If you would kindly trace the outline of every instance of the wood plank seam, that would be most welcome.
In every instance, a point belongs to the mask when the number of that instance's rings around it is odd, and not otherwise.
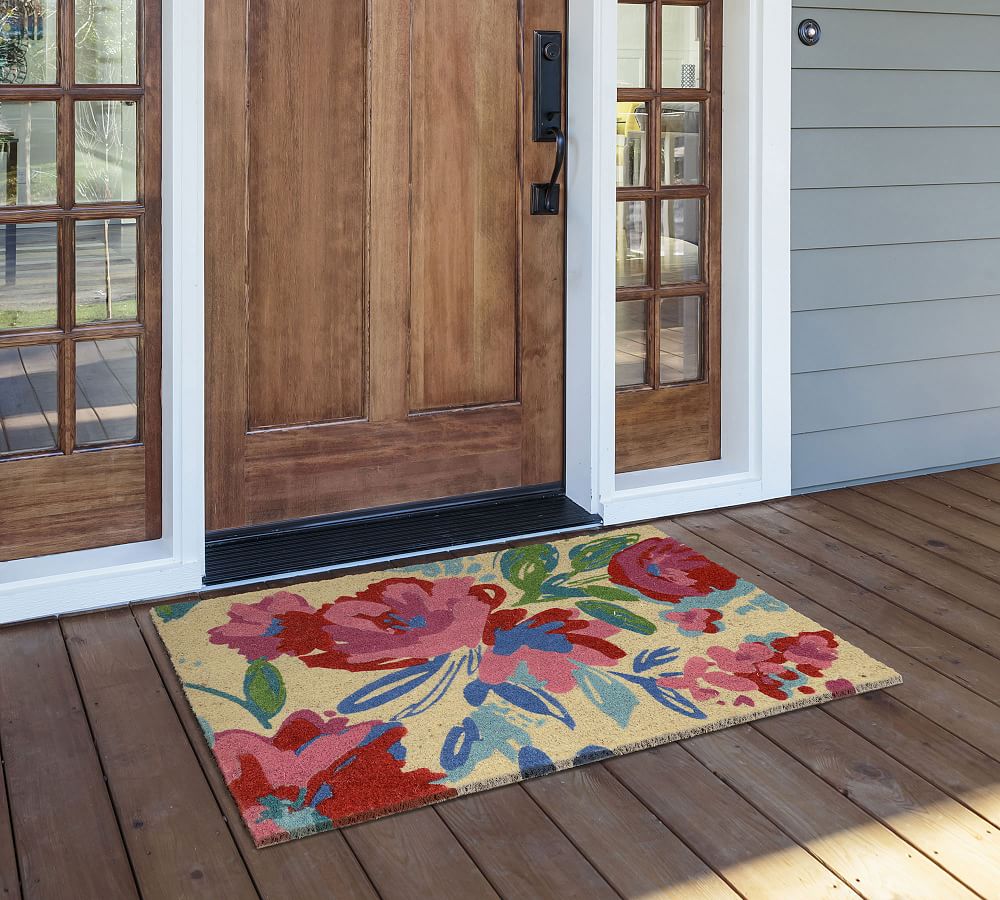
[[[976,815],[1000,828],[1000,824],[989,819],[979,810],[971,806],[965,801],[960,793],[949,788],[943,780],[934,780],[926,774],[917,771],[891,750],[891,746],[881,746],[872,742],[870,738],[856,728],[846,717],[842,719],[833,714],[821,705],[820,709],[833,720],[839,723],[893,759],[914,774],[932,784],[944,793]],[[931,724],[947,732],[957,742],[968,748],[975,750],[998,762],[993,756],[975,748],[940,724],[932,721],[897,697],[893,696],[893,700],[904,706],[915,714]]]
[[[0,788],[4,793],[3,795],[6,799],[8,826],[11,840],[11,844],[16,872],[16,879],[19,895],[23,897],[24,884],[22,875],[20,858],[17,852],[17,840],[14,828],[13,814],[9,799],[10,793],[9,788],[7,768],[4,761],[3,748],[2,729],[0,729],[0,780]]]
[[[770,543],[774,543],[778,546],[783,548],[816,566],[859,587],[871,594],[883,600],[902,612],[912,615],[931,626],[937,628],[938,626],[928,622],[924,619],[916,615],[911,611],[899,606],[881,595],[864,587],[863,585],[859,585],[848,576],[837,572],[820,563],[813,560],[805,555],[785,547],[772,540],[767,536],[760,532],[731,517],[727,511],[721,511],[721,514],[734,523],[752,531],[764,540]],[[972,686],[957,679],[952,676],[946,671],[938,670],[944,675],[954,681],[961,686],[980,696],[984,699],[996,705],[1000,706],[1000,699],[992,696],[979,690],[975,690]],[[891,641],[885,641],[892,644],[896,649],[919,662],[924,662],[902,647]],[[773,577],[791,590],[797,590],[779,575],[773,575]],[[836,610],[831,609],[827,604],[818,599],[813,601],[829,611],[839,615]],[[969,650],[983,653],[993,659],[997,658],[962,641]],[[859,623],[855,623],[865,631],[876,638],[885,639]],[[748,560],[738,554],[734,553],[733,555],[737,556],[750,564]],[[938,629],[945,633],[950,634],[943,629]],[[961,639],[951,635],[957,640],[961,641]]]
[[[478,869],[491,888],[496,892],[497,896],[502,898],[504,896],[499,884],[491,878],[489,873],[481,868],[476,862],[474,858],[469,852],[467,848],[460,838],[456,830],[451,827],[445,816],[441,815],[439,808],[435,805],[433,809],[438,818],[443,824],[469,858],[474,866]]]
[[[865,556],[874,565],[892,569],[908,579],[919,581],[931,591],[948,594],[949,600],[960,608],[990,617],[996,621],[996,627],[1000,630],[1000,617],[988,610],[978,607],[909,571],[871,554],[864,547],[841,535],[822,528],[819,523],[807,522],[794,515],[794,507],[784,507],[785,501],[765,504],[770,510],[793,519],[806,530],[814,531],[830,539],[847,546]],[[924,615],[921,611],[902,604],[886,590],[878,590],[851,576],[849,569],[843,572],[833,568],[829,565],[787,545],[780,544],[798,555],[867,591],[878,596],[909,614],[914,616],[995,658],[1000,659],[1000,655],[984,646],[970,643],[967,637],[950,627]],[[823,505],[840,515],[846,515],[853,519],[857,518],[811,497],[812,502]],[[753,527],[725,512],[726,516],[747,527]],[[860,524],[871,525],[858,518]],[[918,549],[926,549],[909,542]],[[768,535],[762,535],[772,540]]]
[[[976,516],[942,501],[923,495],[906,484],[897,482],[890,485],[880,484],[860,486],[851,490],[860,495],[940,529],[947,536],[957,537],[960,541],[969,542],[992,553],[1000,553],[997,544],[988,544],[973,534],[956,530],[952,525],[945,526],[933,518],[930,509],[923,512],[901,500],[894,500],[896,494],[900,493],[904,499],[909,495],[921,502],[919,506],[939,507],[968,520],[971,526],[982,520]],[[885,490],[889,486],[893,490]]]
[[[137,874],[125,836],[124,828],[121,817],[110,788],[107,770],[96,737],[87,704],[84,700],[82,690],[68,645],[61,621],[57,620],[60,636],[66,655],[67,662],[75,684],[80,703],[81,712],[86,723],[92,744],[95,750],[95,756],[99,765],[104,785],[115,820],[120,838],[138,896],[142,898],[142,892]]]
[[[1000,584],[1000,576],[991,575],[986,572],[978,570],[960,556],[947,556],[937,553],[933,549],[926,546],[909,537],[904,533],[896,535],[901,539],[934,557],[939,557],[972,573]],[[933,522],[929,522],[911,513],[900,510],[880,500],[876,500],[850,487],[849,491],[853,494],[901,513],[931,525],[938,529],[945,540],[952,539],[957,546],[964,542],[977,543],[973,540],[946,529]],[[825,503],[822,498],[813,498],[818,502],[836,509],[830,504]],[[991,548],[983,547],[984,550],[995,553]],[[867,521],[857,516],[852,516],[860,521]],[[868,523],[879,529],[879,526]],[[885,527],[880,529],[886,531]],[[981,548],[984,545],[978,544]]]
[[[235,823],[230,820],[211,785],[211,781],[208,779],[209,787],[223,820],[226,824],[233,838],[236,849],[247,871],[250,881],[261,900],[265,900],[252,868],[249,864],[244,854],[234,829],[243,827],[243,822]],[[136,622],[136,626],[150,656],[151,663],[158,674],[163,685],[165,694],[169,700],[180,722],[184,721],[184,711],[178,708],[173,695],[163,678],[163,674],[152,653],[147,636],[140,626],[137,618],[138,610],[134,605],[130,605],[129,609]],[[204,775],[204,768],[201,757],[198,753],[187,728],[182,728],[186,739]]]
[[[836,872],[818,855],[807,845],[800,842],[779,822],[762,809],[723,774],[715,771],[704,763],[693,753],[688,749],[686,740],[679,743],[679,747],[697,763],[705,768],[716,778],[756,810],[758,814],[784,835],[791,843],[799,847],[830,873],[831,877],[842,883],[860,897],[865,898],[853,885]]]
[[[784,747],[769,735],[756,723],[750,723],[750,727],[774,746],[780,753],[788,756],[803,766],[817,778],[847,799],[864,815],[879,823],[912,848],[918,854],[935,864],[950,876],[974,893],[978,893],[969,884],[962,880],[960,873],[952,872],[933,854],[927,853],[918,846],[900,830],[892,825],[891,817],[880,815],[870,811],[858,802],[849,790],[843,790],[821,773],[817,772],[794,752]],[[862,740],[878,752],[879,748],[862,736]],[[914,776],[925,781],[919,774],[904,766]],[[984,827],[990,824],[983,820]],[[970,812],[978,817],[978,813]],[[830,717],[835,722],[839,721]]]
[[[601,763],[597,763],[646,809],[695,856],[711,871],[732,890],[746,900],[746,895],[740,891],[730,879],[718,868],[712,865],[710,861],[699,854],[692,844],[678,831],[673,828],[661,815],[638,794],[631,789],[611,768]]]

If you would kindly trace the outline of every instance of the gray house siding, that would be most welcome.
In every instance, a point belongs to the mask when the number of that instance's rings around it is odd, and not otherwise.
[[[815,17],[824,29],[821,44],[809,49],[793,38],[792,268],[793,336],[793,487],[802,490],[974,463],[1000,458],[1000,2],[996,0],[826,0],[820,5],[795,4],[794,22]]]

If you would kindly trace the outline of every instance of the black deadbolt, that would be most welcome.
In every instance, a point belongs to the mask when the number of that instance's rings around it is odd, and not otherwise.
[[[551,41],[545,44],[543,52],[546,59],[552,61],[558,60],[561,54],[561,50],[557,42]]]
[[[815,19],[805,19],[798,25],[798,35],[801,42],[805,45],[810,47],[815,46],[820,42],[822,35],[822,30],[820,25]]]

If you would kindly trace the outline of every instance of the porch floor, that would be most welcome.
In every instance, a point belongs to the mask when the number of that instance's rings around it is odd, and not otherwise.
[[[927,897],[998,896],[1000,801],[1000,469],[996,466],[666,520],[660,526],[900,671],[905,683],[887,691],[856,697],[260,851],[254,849],[189,711],[143,606],[21,625],[0,630],[0,898],[381,898],[748,897]]]

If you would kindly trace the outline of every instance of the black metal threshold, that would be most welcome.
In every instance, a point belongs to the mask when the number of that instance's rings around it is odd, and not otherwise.
[[[528,490],[501,491],[422,504],[409,504],[362,512],[209,533],[206,540],[206,586],[264,579],[302,572],[320,571],[369,560],[400,559],[438,550],[491,543],[522,536],[543,534],[594,527],[602,520],[566,498],[561,486],[549,486]]]

